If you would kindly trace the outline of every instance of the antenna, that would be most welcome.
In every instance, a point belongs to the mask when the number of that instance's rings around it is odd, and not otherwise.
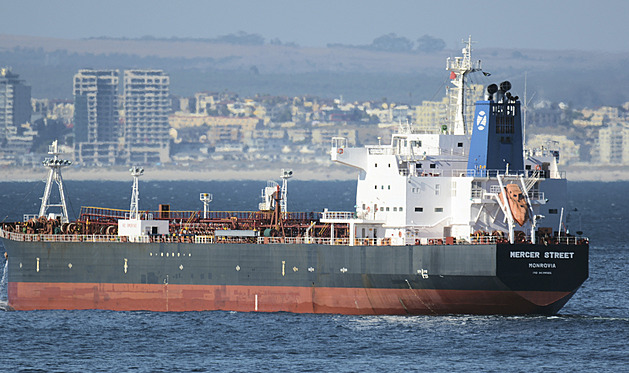
[[[289,169],[290,170],[286,170],[282,169],[281,171],[282,173],[281,177],[283,181],[282,185],[281,194],[281,200],[280,205],[281,209],[283,212],[287,212],[287,187],[288,179],[292,177],[293,175],[293,171]]]
[[[213,198],[212,194],[206,193],[200,193],[200,201],[203,202],[204,206],[204,216],[203,214],[204,219],[207,219],[207,215],[209,210],[209,204],[213,199]]]
[[[61,207],[62,211],[61,216],[61,221],[65,223],[69,222],[64,192],[63,183],[61,172],[61,168],[71,165],[73,163],[68,160],[59,159],[58,155],[62,154],[58,148],[58,142],[56,139],[49,148],[48,154],[52,155],[52,158],[47,158],[42,162],[44,166],[49,167],[50,169],[40,209],[39,216],[45,216],[49,207]],[[60,197],[60,204],[53,204],[49,201],[53,181],[57,184]]]
[[[130,207],[130,214],[129,219],[136,219],[136,220],[140,218],[139,213],[139,194],[138,181],[139,177],[143,175],[144,169],[138,166],[134,166],[129,170],[134,178],[131,198]]]

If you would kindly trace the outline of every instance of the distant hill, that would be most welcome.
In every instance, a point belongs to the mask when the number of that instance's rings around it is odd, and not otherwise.
[[[324,48],[299,47],[294,45],[236,45],[197,40],[121,39],[89,39],[73,40],[11,35],[0,35],[0,66],[10,66],[32,87],[33,97],[44,98],[72,98],[72,77],[79,68],[161,68],[171,75],[171,93],[188,97],[198,91],[232,91],[244,96],[259,94],[288,95],[314,95],[324,97],[337,97],[341,94],[347,100],[362,100],[386,98],[391,101],[417,104],[422,100],[438,99],[443,96],[448,77],[445,71],[445,59],[449,56],[458,56],[459,50],[445,50],[429,53],[394,53],[339,46]],[[492,74],[489,78],[479,79],[479,83],[497,82],[507,79],[512,81],[516,94],[523,95],[525,71],[528,77],[529,96],[537,100],[563,101],[577,107],[615,106],[629,101],[629,91],[620,88],[619,82],[629,81],[629,73],[626,69],[629,53],[618,54],[577,51],[557,51],[479,48],[474,50],[473,58],[483,60],[483,68]]]

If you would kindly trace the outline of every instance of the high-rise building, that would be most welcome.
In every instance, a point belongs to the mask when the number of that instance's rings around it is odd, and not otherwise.
[[[24,84],[23,80],[19,80],[19,75],[11,72],[10,68],[0,68],[0,143],[5,143],[10,132],[14,131],[17,127],[30,122],[32,110],[31,103],[31,87]]]
[[[161,70],[124,70],[125,128],[124,138],[128,153],[128,161],[132,163],[142,163],[169,162],[169,128],[168,115],[171,110],[169,95],[169,76]]]
[[[604,164],[629,164],[629,126],[623,123],[613,122],[606,127],[599,130],[598,145],[599,146],[598,153],[600,162]]]
[[[114,164],[117,155],[118,141],[122,134],[118,112],[118,96],[119,70],[101,70],[81,69],[74,77],[73,91],[75,107],[74,112],[75,156],[78,162],[88,164]]]
[[[81,69],[74,77],[75,121],[74,125],[76,142],[96,142],[117,141],[120,134],[118,114],[118,94],[119,70],[95,70]]]

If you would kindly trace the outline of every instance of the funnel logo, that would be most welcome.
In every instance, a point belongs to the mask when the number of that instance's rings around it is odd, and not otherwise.
[[[476,123],[478,130],[483,131],[487,123],[487,116],[485,112],[481,110],[481,112],[480,110],[476,119]]]

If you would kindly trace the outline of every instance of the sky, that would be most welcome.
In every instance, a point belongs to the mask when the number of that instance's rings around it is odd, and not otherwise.
[[[392,33],[414,40],[427,34],[444,40],[448,48],[459,48],[462,40],[470,35],[480,43],[475,47],[562,50],[579,50],[609,52],[629,52],[629,0],[504,0],[500,1],[480,0],[471,1],[453,0],[412,1],[392,0],[176,0],[0,0],[3,17],[0,23],[0,34],[44,36],[73,39],[104,36],[137,38],[141,36],[211,38],[241,31],[259,34],[269,40],[277,37],[283,42],[293,42],[304,47],[322,47],[329,43],[368,44],[381,35]]]

